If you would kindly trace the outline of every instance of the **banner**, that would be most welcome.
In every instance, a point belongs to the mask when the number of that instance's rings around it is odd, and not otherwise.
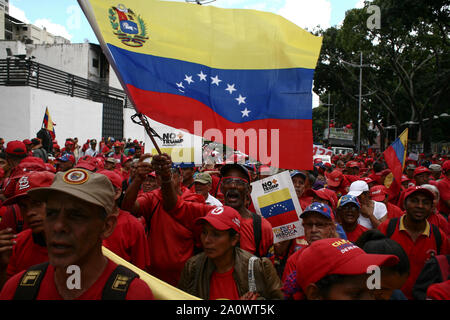
[[[187,133],[181,130],[165,126],[159,127],[152,126],[162,139],[158,140],[159,146],[162,153],[166,153],[171,156],[173,163],[177,164],[182,167],[185,166],[202,166],[202,138]],[[151,150],[151,154],[157,154],[157,150],[153,147]]]
[[[313,156],[318,155],[326,155],[333,156],[333,151],[331,150],[318,145],[313,145]]]
[[[296,238],[305,234],[299,216],[302,211],[288,170],[283,172],[252,183],[252,191],[251,195],[254,206],[257,212],[265,218],[271,223],[274,236],[274,243]]]

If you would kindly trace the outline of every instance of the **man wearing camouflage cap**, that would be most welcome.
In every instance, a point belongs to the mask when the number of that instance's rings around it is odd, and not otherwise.
[[[205,199],[205,203],[210,205],[217,206],[222,206],[223,204],[209,193],[211,189],[212,185],[212,179],[209,173],[203,172],[197,174],[194,178],[194,183],[195,193],[202,195]]]
[[[114,189],[112,184],[106,176],[88,171],[80,168],[76,168],[65,172],[61,172],[57,174],[54,181],[50,187],[36,188],[28,192],[31,198],[38,199],[46,203],[46,216],[44,220],[44,229],[48,253],[49,263],[40,264],[16,275],[7,281],[0,295],[0,299],[45,300],[94,300],[105,299],[109,300],[120,299],[134,300],[145,299],[153,299],[153,294],[147,284],[138,278],[137,274],[122,266],[117,265],[102,254],[102,241],[113,233],[118,217],[112,213],[114,204]],[[78,269],[78,286],[70,286],[68,279]]]

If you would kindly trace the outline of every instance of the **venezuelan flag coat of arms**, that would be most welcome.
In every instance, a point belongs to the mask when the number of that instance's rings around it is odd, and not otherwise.
[[[144,45],[145,41],[149,39],[147,36],[147,28],[145,23],[141,16],[136,14],[132,9],[128,8],[124,4],[120,4],[109,9],[109,18],[112,28],[114,29],[114,33],[122,42],[124,44],[131,47],[141,47]]]

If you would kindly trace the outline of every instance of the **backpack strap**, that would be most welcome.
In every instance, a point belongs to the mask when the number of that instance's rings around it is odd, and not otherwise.
[[[397,223],[399,219],[400,218],[394,218],[390,219],[388,224],[386,232],[386,236],[389,238],[391,238],[391,237],[395,231],[396,227],[397,227]]]
[[[257,214],[252,212],[253,225],[253,229],[255,241],[255,245],[256,251],[255,249],[255,254],[257,257],[261,257],[260,249],[260,245],[262,236],[262,229],[261,231],[262,224],[262,220],[261,216]]]
[[[131,283],[135,278],[139,278],[139,275],[131,270],[119,264],[109,277],[103,289],[102,294],[102,300],[125,300],[128,292],[129,287]]]
[[[146,226],[149,233],[150,231],[151,225],[151,221],[154,214],[158,208],[160,204],[160,200],[158,198],[158,201],[155,207],[154,207],[152,211],[146,220]]]
[[[41,264],[30,267],[22,276],[17,287],[14,295],[13,300],[36,300],[40,287],[42,281],[48,268],[49,262],[46,262]]]
[[[439,229],[436,225],[432,224],[431,224],[433,231],[434,236],[435,238],[437,251],[436,255],[440,255],[440,251],[442,243],[442,239],[441,234]]]

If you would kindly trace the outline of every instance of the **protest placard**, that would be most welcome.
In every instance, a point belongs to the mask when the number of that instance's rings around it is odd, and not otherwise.
[[[288,171],[283,172],[252,183],[252,191],[251,195],[254,206],[257,212],[265,218],[271,223],[274,236],[274,243],[296,238],[305,234],[299,216],[302,210],[293,185],[290,175]]]

